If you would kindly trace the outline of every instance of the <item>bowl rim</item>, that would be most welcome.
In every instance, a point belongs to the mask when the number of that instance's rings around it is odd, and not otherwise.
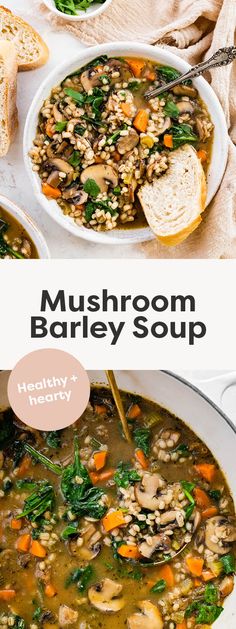
[[[59,11],[56,7],[51,4],[51,0],[43,0],[43,2],[47,8],[60,18],[72,22],[83,21],[94,18],[104,12],[109,5],[111,4],[112,0],[105,0],[105,2],[101,3],[97,0],[96,4],[100,5],[96,8],[90,7],[88,8],[92,9],[89,13],[85,11],[84,12],[80,11],[77,15],[68,15]]]
[[[19,221],[20,224],[28,231],[29,235],[33,241],[37,251],[39,259],[48,259],[51,257],[49,249],[46,240],[43,235],[41,231],[30,215],[26,211],[21,208],[14,202],[4,195],[0,194],[0,206],[7,212]]]
[[[182,72],[189,70],[192,66],[174,53],[159,46],[153,46],[149,44],[135,43],[131,41],[120,41],[101,44],[84,49],[52,70],[40,85],[33,99],[29,109],[25,124],[23,140],[23,153],[26,170],[32,183],[35,196],[40,204],[52,218],[62,227],[75,236],[97,244],[116,245],[128,245],[137,244],[155,239],[155,235],[149,226],[136,229],[136,234],[132,236],[127,235],[124,239],[117,236],[117,231],[130,231],[121,229],[108,232],[99,232],[76,225],[73,219],[63,214],[61,210],[57,213],[51,211],[51,204],[56,204],[56,201],[48,200],[41,192],[39,186],[39,177],[32,169],[32,162],[28,153],[31,147],[32,128],[35,133],[39,110],[45,97],[45,89],[51,90],[54,84],[62,80],[70,67],[72,72],[73,66],[82,66],[97,56],[104,54],[113,55],[124,50],[123,54],[135,57],[142,55],[155,61],[166,62],[180,68]],[[209,195],[209,184],[206,209],[216,193],[221,183],[225,170],[228,157],[228,131],[225,116],[219,100],[211,86],[201,75],[193,80],[203,99],[205,98],[211,103],[215,118],[214,122],[218,121],[217,127],[219,132],[220,151],[215,151],[213,143],[213,153],[208,173],[209,178],[214,176],[214,180],[211,184],[211,191]],[[218,167],[212,168],[214,155],[218,162]]]

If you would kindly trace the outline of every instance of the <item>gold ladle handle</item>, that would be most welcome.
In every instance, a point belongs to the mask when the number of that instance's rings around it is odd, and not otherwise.
[[[130,442],[132,441],[124,409],[119,390],[116,381],[114,373],[112,370],[107,370],[105,371],[108,381],[109,385],[111,389],[113,397],[115,402],[119,417],[121,421],[125,437],[129,443]]]

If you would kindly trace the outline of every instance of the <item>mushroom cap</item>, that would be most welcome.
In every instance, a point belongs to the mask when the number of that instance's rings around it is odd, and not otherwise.
[[[235,522],[234,518],[219,515],[209,519],[206,524],[205,535],[205,542],[208,549],[217,554],[222,555],[226,554],[230,551],[231,545],[236,539],[236,529]]]
[[[91,604],[96,608],[101,611],[109,613],[114,613],[120,611],[124,607],[125,603],[125,599],[121,596],[120,596],[123,589],[122,585],[108,578],[105,578],[100,582],[92,586],[88,590],[88,597]]]
[[[145,540],[138,547],[140,552],[142,556],[148,559],[150,559],[153,554],[156,550],[160,550],[167,551],[170,549],[171,544],[170,539],[167,535],[161,534],[157,534],[152,537],[152,544],[148,544]]]
[[[85,183],[88,179],[92,179],[96,182],[100,189],[100,192],[107,192],[109,185],[112,185],[113,187],[117,186],[118,182],[118,177],[117,173],[113,167],[109,165],[100,163],[98,164],[94,164],[86,168],[82,171],[80,179],[82,183]]]
[[[60,605],[59,610],[58,621],[59,627],[63,627],[68,625],[70,624],[74,624],[78,619],[78,612],[66,605]]]
[[[100,531],[97,529],[93,523],[89,523],[83,522],[84,527],[79,531],[80,536],[83,540],[83,544],[78,546],[77,542],[77,538],[71,539],[69,542],[69,549],[71,554],[81,560],[86,561],[90,561],[96,557],[100,553],[101,549],[101,545],[100,540],[102,536]]]
[[[131,128],[128,134],[120,137],[117,142],[117,148],[120,154],[122,155],[127,153],[127,152],[132,150],[139,142],[139,136],[135,129]]]
[[[136,499],[140,506],[151,511],[155,511],[158,506],[157,491],[162,489],[166,485],[165,481],[160,474],[156,473],[152,473],[146,472],[143,476],[142,481],[135,484],[134,491]]]
[[[140,610],[140,612],[135,613],[129,617],[128,616],[127,623],[128,629],[163,629],[164,623],[161,614],[160,610],[154,604],[147,600],[143,600],[145,601],[140,601],[137,605]]]

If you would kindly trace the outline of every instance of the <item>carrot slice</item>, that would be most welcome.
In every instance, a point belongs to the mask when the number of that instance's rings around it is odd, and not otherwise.
[[[53,126],[54,126],[52,122],[48,121],[47,121],[45,129],[47,136],[51,138],[53,137],[54,129],[53,131]]]
[[[136,560],[140,558],[141,555],[137,545],[130,545],[122,544],[118,549],[118,554],[125,558],[128,558]]]
[[[132,105],[130,103],[122,102],[120,105],[120,106],[122,110],[125,115],[125,116],[130,117],[132,116]]]
[[[179,623],[176,625],[176,629],[187,629],[187,625],[185,619],[183,622]]]
[[[205,509],[211,506],[211,501],[209,497],[205,491],[200,488],[196,487],[193,492],[194,496],[197,506],[203,509]]]
[[[33,540],[30,549],[30,553],[35,556],[40,558],[44,558],[45,557],[47,553],[45,547],[37,540]]]
[[[22,527],[23,522],[21,521],[23,520],[19,519],[12,518],[10,526],[11,526],[11,529],[16,530],[20,530]]]
[[[145,133],[147,129],[149,116],[148,115],[147,111],[144,109],[140,109],[136,115],[135,120],[134,118],[133,126],[139,131]]]
[[[148,469],[149,465],[148,459],[146,457],[144,453],[141,449],[136,449],[135,452],[135,457],[136,459],[140,464],[143,470],[144,469]]]
[[[150,81],[154,81],[157,77],[155,72],[150,70],[147,70],[146,74],[145,72],[145,78]]]
[[[165,580],[168,587],[173,587],[175,583],[175,579],[173,570],[171,566],[170,565],[166,565],[161,568],[159,572],[159,576],[160,578]]]
[[[98,474],[98,473],[90,471],[89,474],[93,484],[94,484],[108,480],[114,476],[115,470],[112,468],[111,468],[107,470]]]
[[[22,460],[17,470],[16,469],[16,474],[17,478],[19,478],[24,477],[26,473],[29,469],[31,465],[32,461],[30,457],[27,455],[25,455]]]
[[[212,482],[215,476],[216,472],[216,468],[214,464],[211,464],[203,463],[194,466],[195,469],[198,473],[201,476],[210,483]]]
[[[16,544],[16,549],[19,551],[24,552],[28,552],[30,547],[31,542],[31,538],[30,534],[23,534],[17,539]]]
[[[0,600],[4,601],[8,601],[14,599],[16,595],[16,591],[13,589],[9,589],[7,590],[0,590]]]
[[[139,416],[140,416],[142,412],[140,406],[136,403],[131,405],[128,411],[127,416],[130,419],[135,419]]]
[[[104,467],[106,463],[107,453],[107,451],[105,450],[103,451],[99,451],[95,452],[93,456],[96,469],[98,471]]]
[[[173,148],[173,136],[170,134],[165,134],[164,137],[164,145],[168,148]]]
[[[60,197],[61,197],[61,190],[60,192],[59,188],[55,188],[49,185],[49,184],[45,182],[43,183],[42,184],[42,191],[45,196],[56,199]]]
[[[186,563],[188,568],[191,573],[192,574],[197,577],[200,577],[202,574],[203,569],[204,561],[203,559],[196,557],[190,556],[186,558]]]
[[[109,512],[102,520],[103,525],[106,531],[107,532],[124,524],[125,524],[125,520],[123,512],[120,510]]]
[[[50,583],[47,583],[45,587],[45,595],[49,598],[53,598],[57,593],[57,592],[54,586]]]
[[[139,59],[126,59],[127,62],[132,71],[133,75],[137,78],[139,78],[141,75],[143,68],[144,70],[145,65],[145,61],[143,61]]]
[[[205,150],[201,149],[197,151],[197,154],[198,158],[202,161],[200,162],[205,162],[207,159],[207,152]]]
[[[95,405],[94,408],[95,413],[99,415],[105,414],[107,411],[106,406],[104,405]]]
[[[196,578],[193,580],[194,586],[196,588],[197,588],[201,586],[202,585],[202,581],[200,579]]]
[[[207,582],[211,580],[215,579],[215,575],[210,571],[212,570],[206,570],[202,572],[202,577],[205,583],[206,582]]]
[[[121,157],[120,153],[116,150],[112,153],[113,159],[117,162],[119,162],[121,158]]]
[[[201,514],[203,519],[207,519],[216,516],[218,514],[218,510],[216,506],[213,505],[203,511],[202,512]]]

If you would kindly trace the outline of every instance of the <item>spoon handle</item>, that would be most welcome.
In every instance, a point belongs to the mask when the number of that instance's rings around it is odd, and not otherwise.
[[[192,67],[191,69],[174,80],[160,87],[153,90],[148,90],[145,95],[145,99],[149,99],[162,93],[181,83],[186,80],[191,79],[200,75],[205,71],[212,68],[217,67],[225,66],[233,62],[236,57],[236,47],[232,46],[231,47],[221,48],[216,52],[208,59]]]
[[[119,390],[116,381],[114,373],[112,370],[108,370],[105,372],[111,389],[116,406],[122,425],[125,437],[127,441],[131,443],[132,440],[131,437],[124,409]]]

